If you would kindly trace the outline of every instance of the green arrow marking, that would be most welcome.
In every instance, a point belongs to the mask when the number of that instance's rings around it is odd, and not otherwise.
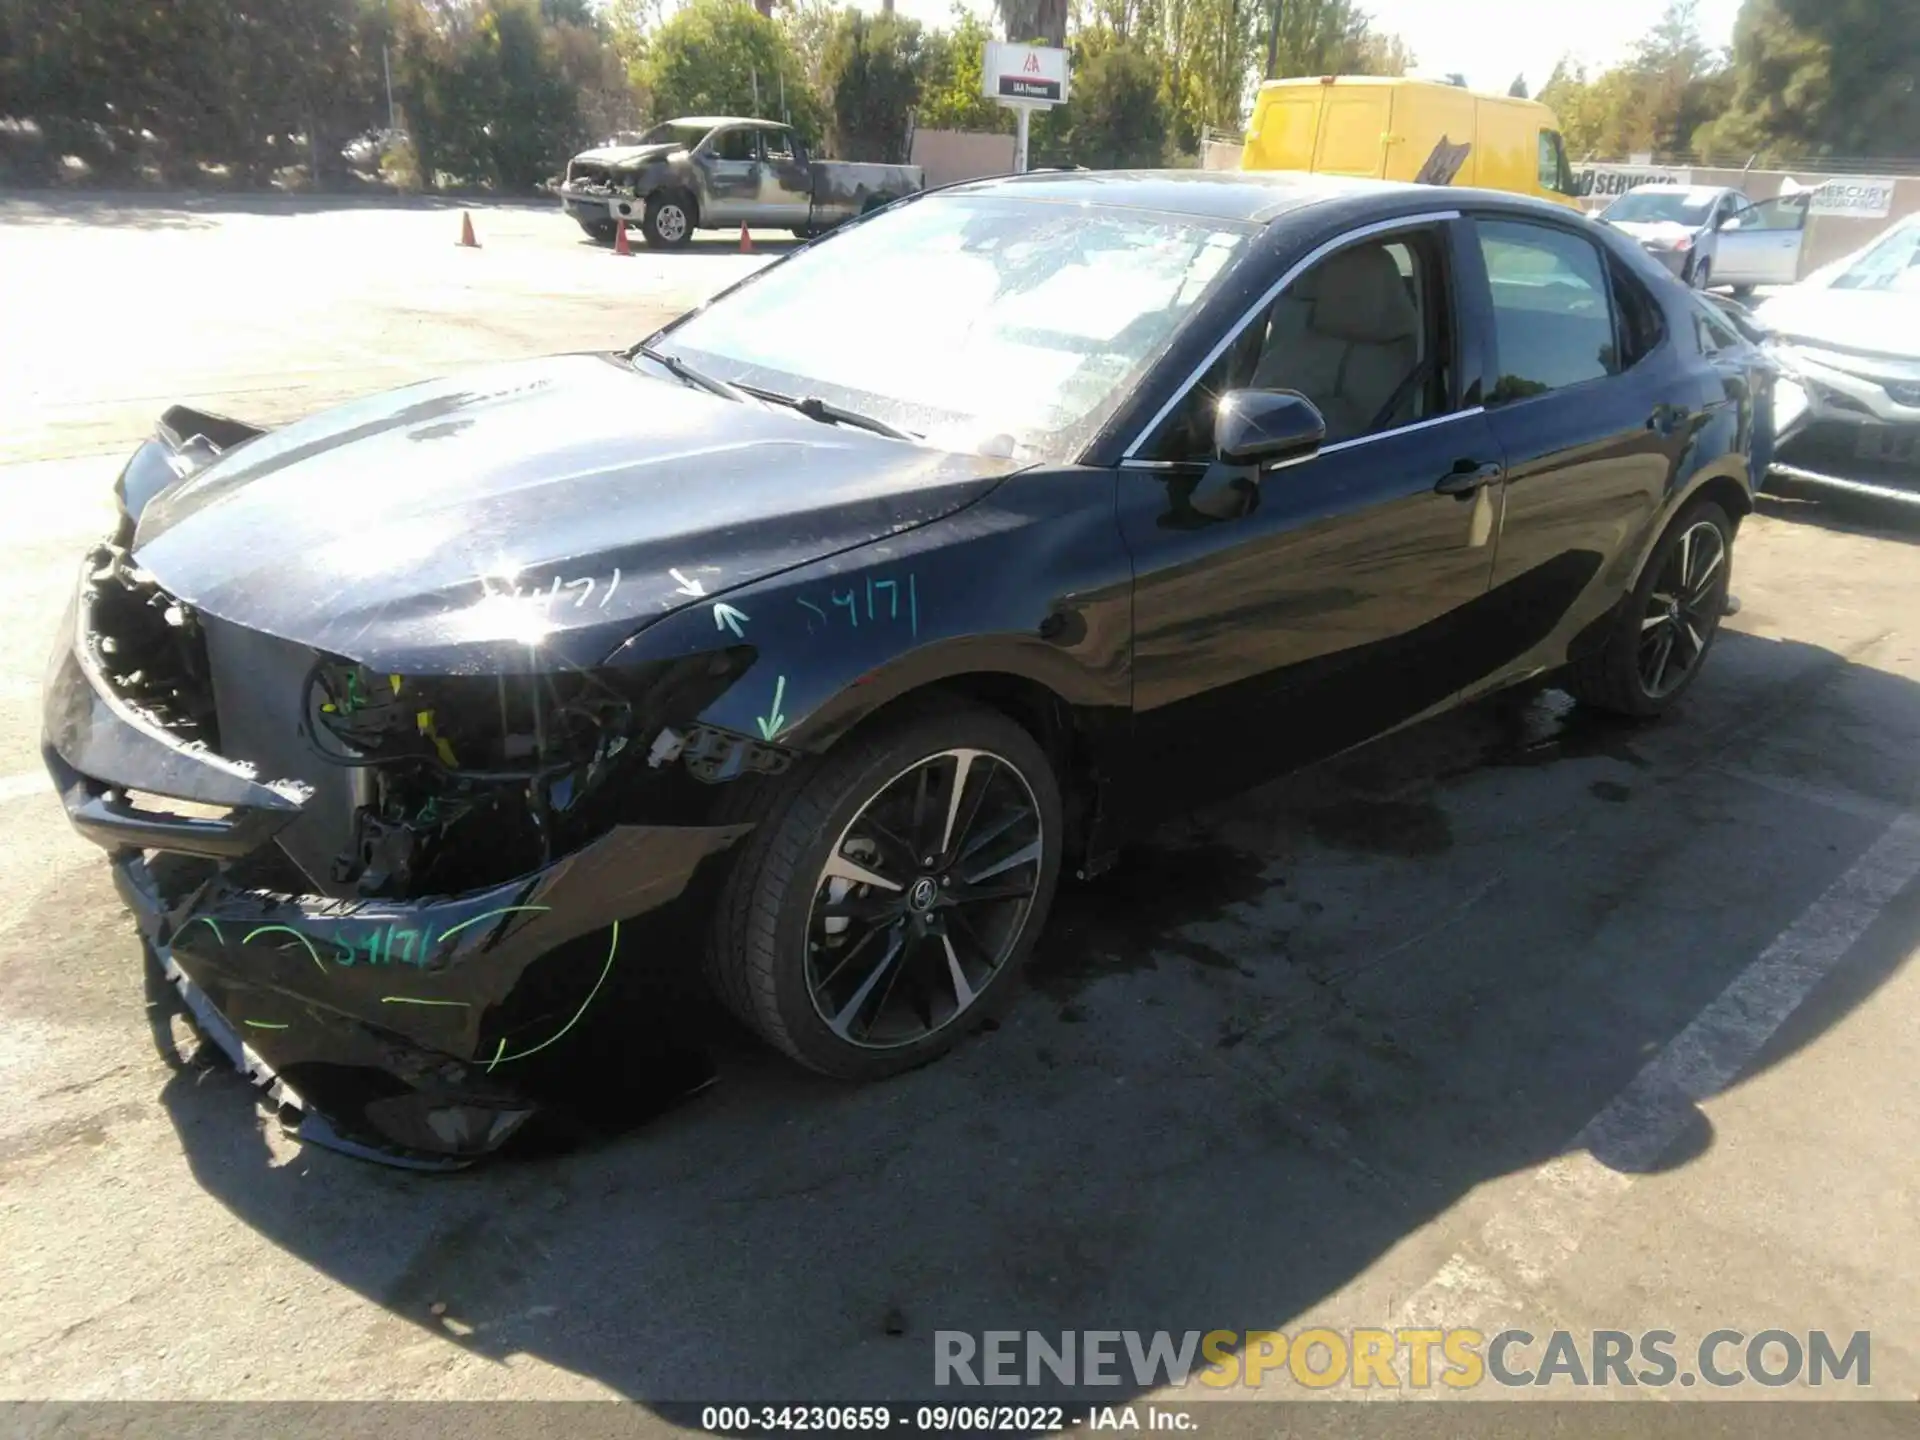
[[[757,722],[762,738],[769,741],[778,733],[786,718],[781,712],[780,708],[784,695],[785,676],[781,674],[777,679],[776,688],[770,712],[767,716],[758,717]]]
[[[717,602],[712,611],[717,629],[730,629],[737,638],[743,638],[742,623],[748,621],[750,617],[744,612],[723,602]]]

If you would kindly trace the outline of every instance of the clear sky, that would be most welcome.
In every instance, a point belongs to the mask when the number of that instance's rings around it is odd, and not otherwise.
[[[1361,0],[1379,29],[1401,33],[1414,51],[1419,74],[1463,73],[1474,88],[1504,92],[1515,75],[1524,73],[1531,88],[1539,89],[1563,53],[1596,69],[1621,59],[1662,14],[1667,0]],[[1713,46],[1729,45],[1740,0],[1700,0],[1699,19],[1704,39]],[[956,0],[896,0],[896,10],[930,25],[948,23]],[[994,14],[990,0],[967,0],[968,7],[988,17]]]

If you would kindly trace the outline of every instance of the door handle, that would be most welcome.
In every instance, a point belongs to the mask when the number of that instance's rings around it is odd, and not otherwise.
[[[1499,479],[1504,468],[1496,463],[1463,458],[1456,461],[1451,471],[1442,477],[1434,487],[1436,493],[1464,498],[1470,496],[1483,487]]]

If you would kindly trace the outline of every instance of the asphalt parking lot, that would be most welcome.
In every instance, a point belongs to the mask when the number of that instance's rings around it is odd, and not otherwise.
[[[860,1091],[801,1074],[702,1010],[671,1022],[716,1056],[720,1081],[688,1104],[575,1148],[434,1178],[381,1169],[295,1144],[232,1072],[183,1056],[143,986],[140,950],[98,852],[71,834],[37,766],[38,680],[79,547],[106,525],[116,466],[172,399],[274,424],[331,401],[493,359],[630,342],[759,263],[716,234],[685,253],[616,259],[548,208],[476,209],[480,250],[458,250],[459,208],[32,200],[0,198],[0,503],[10,544],[0,579],[0,1235],[10,1278],[0,1309],[0,1398],[573,1398],[854,1400],[927,1391],[936,1330],[1477,1328],[1872,1332],[1871,1397],[1920,1400],[1920,1166],[1908,1137],[1920,1085],[1920,524],[1911,514],[1768,500],[1740,533],[1734,587],[1744,602],[1679,716],[1652,729],[1599,722],[1546,689],[1444,717],[1176,825],[1060,900],[1024,995],[1000,1025],[933,1069]],[[612,1063],[594,1084],[612,1114],[628,1108]]]

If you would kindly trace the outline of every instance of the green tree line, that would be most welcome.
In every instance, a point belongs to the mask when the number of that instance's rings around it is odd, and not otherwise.
[[[260,185],[278,180],[329,187],[347,183],[351,153],[380,155],[388,178],[402,183],[475,185],[524,194],[583,144],[678,113],[735,113],[787,118],[819,146],[848,159],[903,159],[910,127],[1009,130],[1012,116],[980,95],[983,49],[994,33],[1067,46],[1073,58],[1072,103],[1036,118],[1034,162],[1113,166],[1183,162],[1206,129],[1237,130],[1262,75],[1406,72],[1416,57],[1350,0],[997,0],[996,27],[957,5],[950,24],[927,28],[888,9],[858,10],[823,0],[774,0],[769,14],[745,0],[0,0],[0,180]],[[1864,157],[1920,154],[1920,0],[1744,0],[1730,54],[1702,43],[1691,0],[1678,0],[1624,63],[1595,74],[1563,62],[1539,94],[1559,112],[1573,154],[1611,156],[1646,150],[1719,156]]]
[[[1920,0],[1743,0],[1729,51],[1704,44],[1696,20],[1697,0],[1676,0],[1623,63],[1594,74],[1563,60],[1538,96],[1558,112],[1570,154],[1606,158],[1644,152],[1732,164],[1920,157]]]

